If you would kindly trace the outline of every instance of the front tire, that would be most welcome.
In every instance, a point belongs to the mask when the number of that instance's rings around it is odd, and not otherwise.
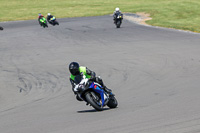
[[[111,108],[116,108],[118,104],[118,103],[115,97],[113,95],[108,102],[107,105],[107,106]]]
[[[119,19],[116,23],[116,27],[119,28],[120,28],[121,23]]]
[[[55,20],[54,25],[58,25],[60,24],[56,21]]]
[[[85,97],[88,103],[94,108],[98,111],[102,111],[103,109],[103,107],[102,107],[96,103],[94,98],[91,93],[92,92],[89,92],[85,94]]]
[[[3,27],[0,27],[0,30],[3,30]]]

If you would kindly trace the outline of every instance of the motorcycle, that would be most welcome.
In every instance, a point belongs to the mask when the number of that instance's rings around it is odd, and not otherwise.
[[[0,26],[0,30],[3,30],[3,27]]]
[[[47,23],[46,18],[42,17],[40,20],[41,26],[43,26],[43,28],[48,27]]]
[[[59,24],[54,16],[49,20],[49,23],[53,25],[53,26],[58,25],[59,25]]]
[[[101,85],[95,82],[91,81],[84,76],[86,75],[81,75],[80,77],[79,75],[75,77],[75,81],[77,82],[78,81],[80,83],[75,86],[75,90],[77,90],[77,95],[81,100],[86,102],[87,104],[85,105],[90,105],[95,109],[98,111],[102,111],[103,109],[106,105],[110,108],[116,108],[118,104],[117,100],[116,99],[114,94],[110,92],[111,93],[108,93],[103,90]]]
[[[122,23],[123,18],[123,14],[120,13],[116,14],[115,18],[116,16],[115,21],[116,28],[120,28],[120,27]]]

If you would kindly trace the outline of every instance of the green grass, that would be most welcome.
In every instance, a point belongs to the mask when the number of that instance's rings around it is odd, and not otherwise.
[[[38,13],[41,13],[45,15],[49,12],[53,14],[58,18],[69,17],[97,16],[101,15],[112,14],[115,8],[119,6],[122,12],[130,12],[134,13],[139,12],[145,12],[150,14],[153,19],[146,23],[157,26],[173,28],[179,29],[188,30],[200,33],[200,0],[0,0],[1,9],[0,16],[0,21],[26,20],[33,19],[37,18]]]

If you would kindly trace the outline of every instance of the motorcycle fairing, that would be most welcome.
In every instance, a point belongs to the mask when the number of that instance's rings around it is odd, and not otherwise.
[[[39,22],[46,23],[46,19],[44,17],[39,20],[41,21]]]
[[[105,100],[104,93],[103,89],[101,89],[98,83],[94,83],[94,82],[88,87],[91,88],[96,92],[100,94],[102,102],[102,106],[104,106]]]
[[[52,21],[55,20],[55,17],[52,17],[51,19]]]

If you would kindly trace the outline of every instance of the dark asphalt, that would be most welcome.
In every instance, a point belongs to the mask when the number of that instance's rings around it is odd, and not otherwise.
[[[196,34],[170,29],[158,28],[140,25],[124,20],[120,29],[116,29],[111,16],[75,18],[58,19],[60,26],[50,26],[45,29],[39,26],[37,20],[12,22],[4,22],[0,23],[4,30],[0,32],[0,121],[0,133],[102,133],[196,133],[200,132],[200,108],[199,104],[200,98],[200,34]],[[72,61],[76,61],[94,71],[103,78],[105,84],[113,90],[119,103],[118,109],[106,109],[101,112],[96,112],[91,106],[86,106],[84,102],[78,102],[74,97],[69,80],[68,64]]]

